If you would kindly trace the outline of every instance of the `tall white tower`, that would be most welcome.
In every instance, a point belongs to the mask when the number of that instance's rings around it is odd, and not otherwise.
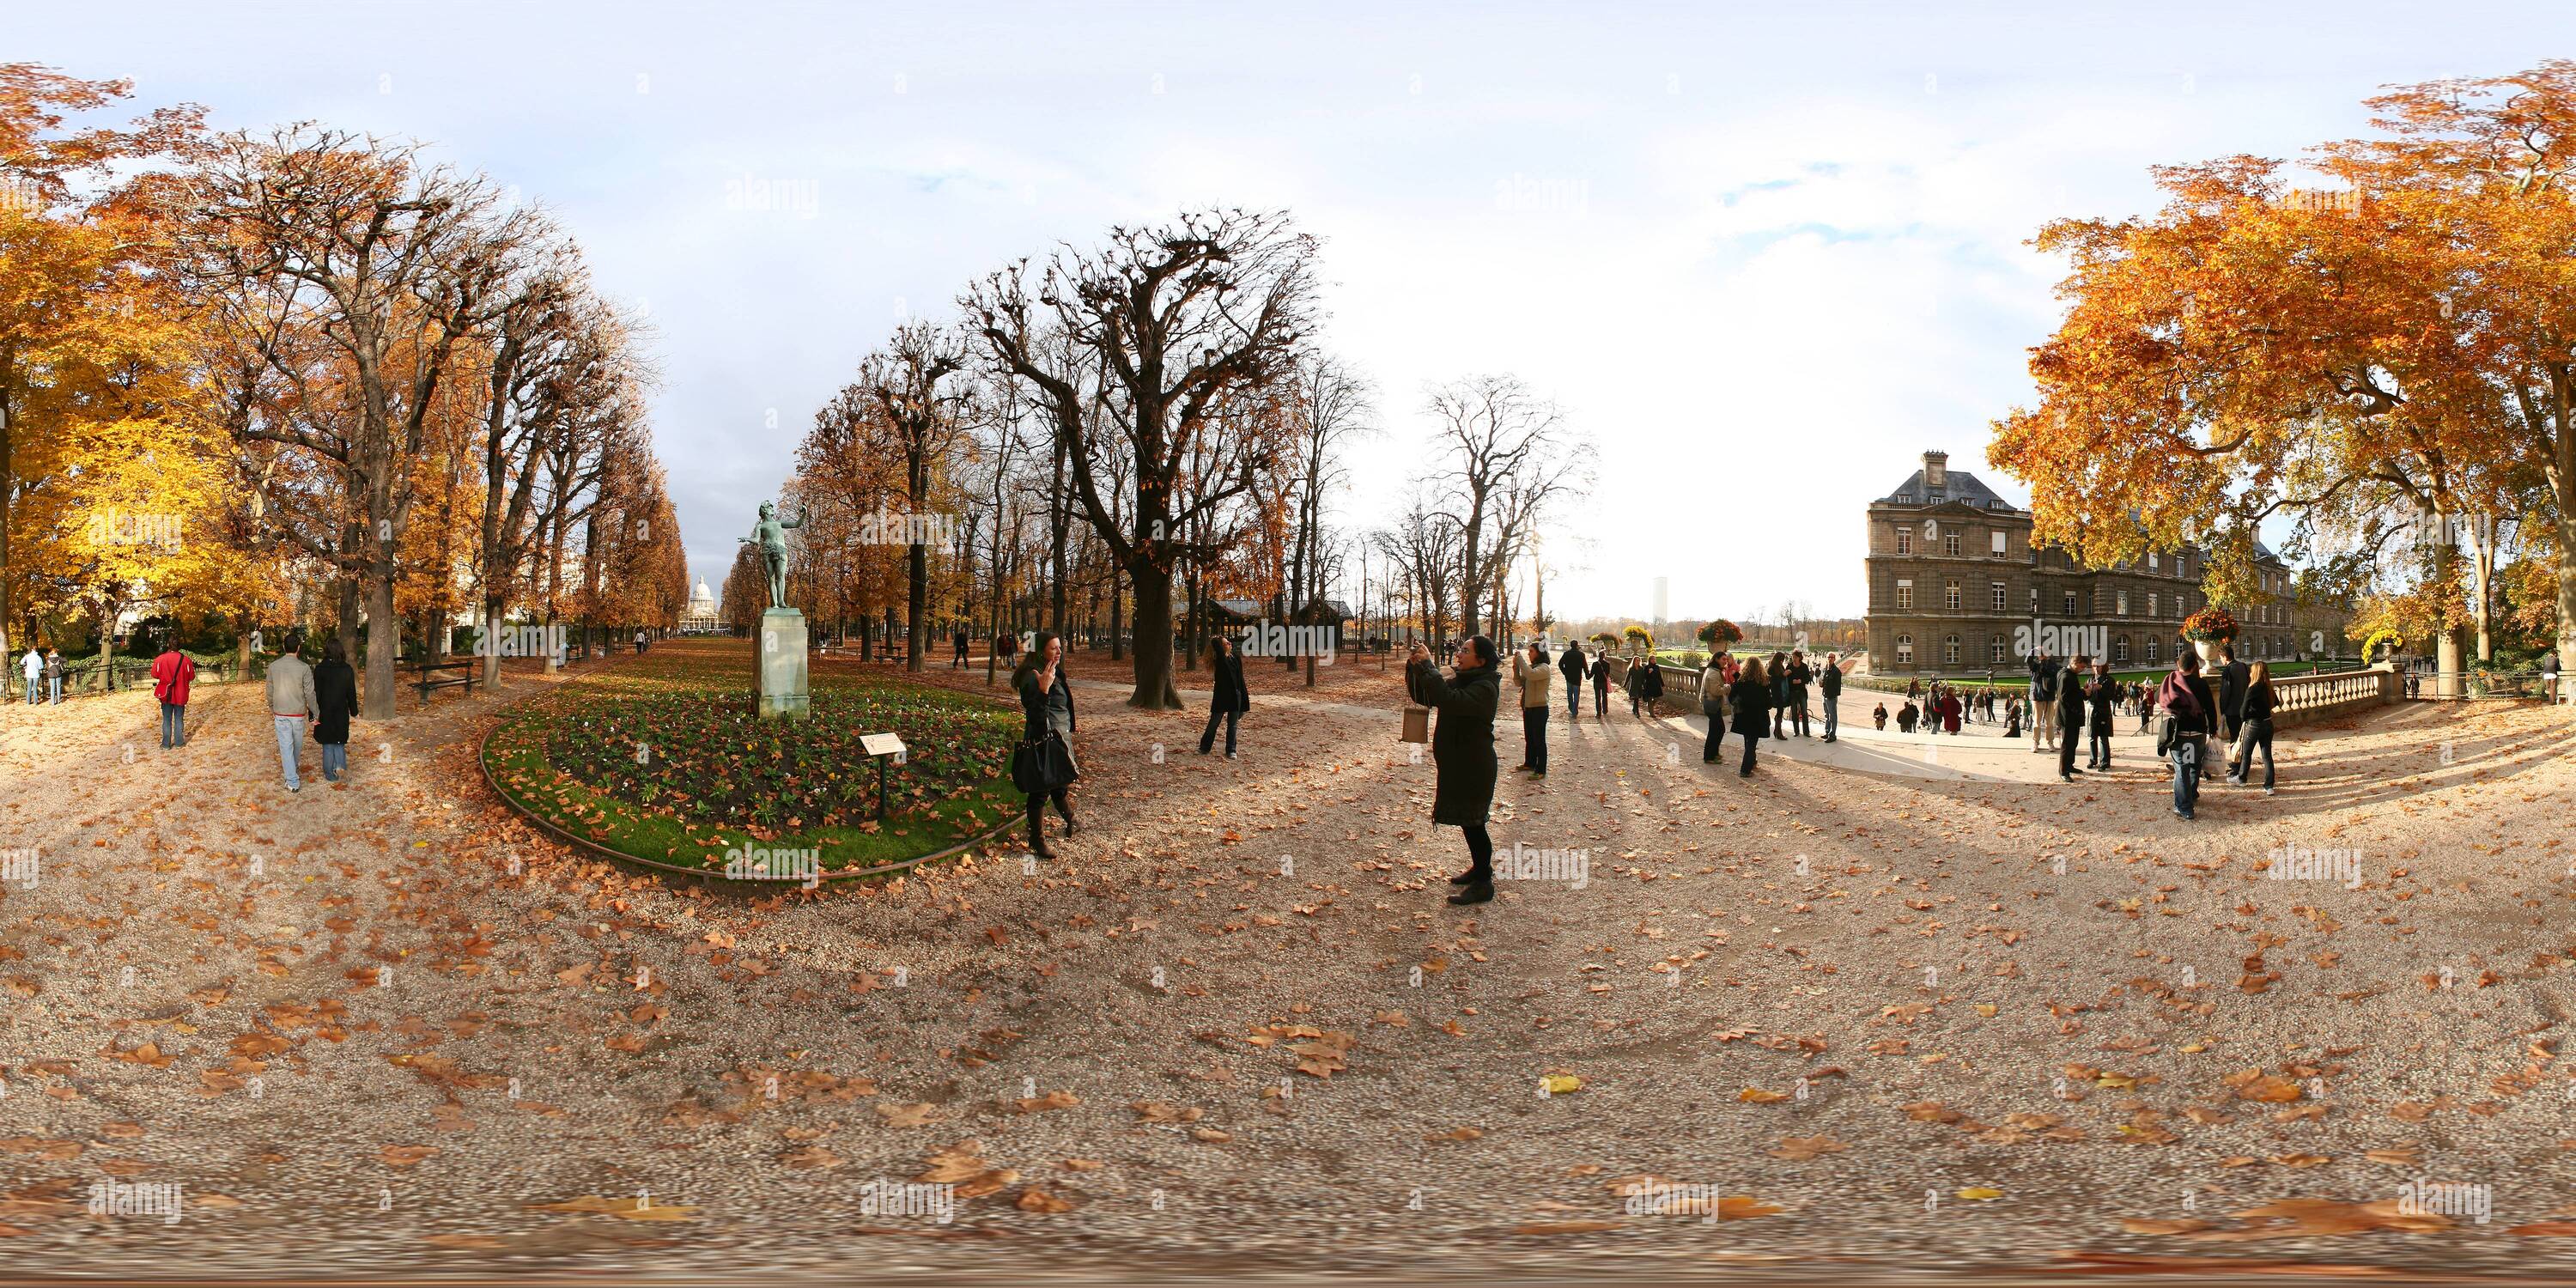
[[[1652,594],[1652,620],[1658,627],[1668,621],[1668,578],[1660,576],[1654,579]]]

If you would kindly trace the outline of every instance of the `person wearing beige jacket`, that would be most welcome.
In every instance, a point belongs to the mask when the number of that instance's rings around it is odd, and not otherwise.
[[[1525,740],[1525,760],[1515,771],[1527,771],[1542,779],[1547,773],[1547,728],[1551,705],[1550,686],[1555,674],[1543,644],[1534,642],[1527,649],[1515,652],[1513,662],[1514,679],[1520,691]]]
[[[285,652],[266,666],[266,697],[283,767],[286,785],[290,792],[300,792],[299,751],[307,729],[320,710],[311,669],[300,656],[301,640],[299,636],[288,639]]]

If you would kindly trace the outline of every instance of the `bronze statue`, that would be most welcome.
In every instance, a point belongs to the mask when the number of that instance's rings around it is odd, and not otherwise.
[[[760,518],[751,537],[739,539],[740,543],[759,547],[767,576],[771,609],[786,608],[784,600],[784,580],[786,559],[785,530],[803,526],[809,514],[800,502],[798,518],[783,521],[775,518],[775,504],[765,501],[759,507]]]

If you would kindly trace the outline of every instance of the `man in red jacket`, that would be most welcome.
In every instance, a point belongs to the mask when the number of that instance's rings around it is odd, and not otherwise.
[[[185,708],[194,674],[193,662],[177,648],[173,638],[153,663],[154,693],[160,704],[162,719],[162,748],[184,747],[186,739]]]

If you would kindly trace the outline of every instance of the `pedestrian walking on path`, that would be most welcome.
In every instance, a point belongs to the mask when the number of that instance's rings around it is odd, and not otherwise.
[[[2230,765],[2228,781],[2237,787],[2246,785],[2254,750],[2261,750],[2265,770],[2264,791],[2266,796],[2275,795],[2272,721],[2275,709],[2275,697],[2267,662],[2257,661],[2250,666],[2245,693],[2241,699],[2238,737]]]
[[[2056,698],[2051,705],[2059,727],[2052,740],[2057,750],[2060,781],[2071,783],[2080,771],[2073,765],[2079,743],[2083,741],[2089,709],[2074,686],[2087,669],[2088,657],[2080,653],[2074,655],[2062,672],[2051,678],[2060,681]]]
[[[1529,772],[1543,780],[1548,770],[1547,727],[1552,703],[1550,685],[1554,672],[1542,645],[1534,642],[1524,651],[1515,651],[1513,669],[1524,732],[1525,751],[1523,763],[1516,767],[1516,772]]]
[[[2061,688],[2064,678],[2060,665],[2043,647],[2030,653],[2026,663],[2030,676],[2030,691],[2033,713],[2032,736],[2034,755],[2056,748],[2059,723],[2056,708],[2062,696]]]
[[[1077,728],[1070,684],[1062,669],[1062,644],[1052,632],[1041,631],[1013,673],[1012,683],[1022,705],[1025,721],[1023,739],[1014,756],[1013,783],[1026,793],[1030,851],[1038,858],[1053,858],[1043,834],[1043,810],[1050,800],[1064,820],[1066,837],[1076,835],[1079,827],[1069,807],[1069,786],[1081,776],[1070,746]]]
[[[1628,664],[1626,690],[1631,699],[1632,715],[1641,718],[1664,693],[1659,669],[1650,656],[1642,659],[1631,659]]]
[[[1758,743],[1767,731],[1771,714],[1772,688],[1759,657],[1746,660],[1730,690],[1734,719],[1734,731],[1745,741],[1738,776],[1749,777],[1755,768]]]
[[[1209,643],[1213,690],[1208,721],[1198,748],[1199,754],[1210,755],[1220,720],[1224,727],[1226,760],[1237,759],[1237,728],[1240,717],[1249,710],[1249,695],[1241,658],[1234,641],[1219,633]]]
[[[1702,671],[1698,692],[1703,715],[1707,722],[1703,753],[1703,763],[1714,763],[1719,759],[1729,714],[1729,682],[1725,658],[1721,655]]]
[[[1563,678],[1568,705],[1570,722],[1579,718],[1583,681],[1588,668],[1582,651],[1576,643],[1570,640],[1557,662],[1557,667]]]
[[[1452,905],[1473,905],[1493,898],[1492,843],[1486,827],[1500,765],[1494,751],[1493,727],[1499,702],[1500,678],[1493,642],[1480,635],[1468,638],[1458,649],[1459,662],[1452,675],[1443,677],[1420,642],[1410,648],[1405,674],[1406,689],[1412,701],[1438,712],[1431,740],[1436,779],[1432,823],[1460,827],[1471,857],[1470,870],[1450,879],[1460,890],[1447,898]]]
[[[186,742],[186,708],[195,672],[192,660],[178,649],[174,638],[155,660],[152,669],[155,699],[160,704],[162,748],[167,749],[184,747]]]
[[[43,667],[42,651],[32,645],[24,655],[20,668],[25,682],[25,703],[31,706],[37,704]]]
[[[50,647],[46,651],[44,674],[48,685],[50,704],[59,705],[63,700],[63,684],[66,668],[58,648]]]
[[[1811,736],[1808,704],[1809,690],[1814,678],[1814,672],[1804,657],[1803,650],[1793,650],[1789,658],[1786,690],[1791,732],[1798,737],[1805,738]]]
[[[2106,772],[2111,769],[2111,744],[2113,714],[2123,687],[2110,676],[2107,661],[2096,659],[2089,685],[2083,691],[2089,714],[2088,768]],[[2073,692],[2063,692],[2060,701],[2073,701]]]
[[[1595,698],[1596,719],[1606,719],[1606,698],[1609,686],[1610,668],[1607,650],[1603,649],[1593,652],[1590,669],[1590,678]]]
[[[312,687],[315,703],[312,731],[315,742],[320,746],[323,777],[327,782],[338,782],[347,776],[347,745],[350,735],[350,724],[356,719],[357,693],[355,673],[346,660],[344,647],[337,638],[325,642],[323,661],[313,669]]]
[[[2210,728],[2212,704],[2205,683],[2198,674],[2199,658],[2186,649],[2158,691],[2157,704],[2165,713],[2158,737],[2158,753],[2169,759],[2173,785],[2173,813],[2189,822],[2195,818],[2199,780],[2206,754],[2206,738]]]
[[[300,793],[299,761],[300,747],[317,707],[312,668],[300,657],[301,636],[290,636],[284,653],[269,663],[266,672],[266,696],[288,791]]]
[[[1843,684],[1843,675],[1838,653],[1829,653],[1818,678],[1819,690],[1822,700],[1824,727],[1822,741],[1830,743],[1838,740],[1838,703]]]

